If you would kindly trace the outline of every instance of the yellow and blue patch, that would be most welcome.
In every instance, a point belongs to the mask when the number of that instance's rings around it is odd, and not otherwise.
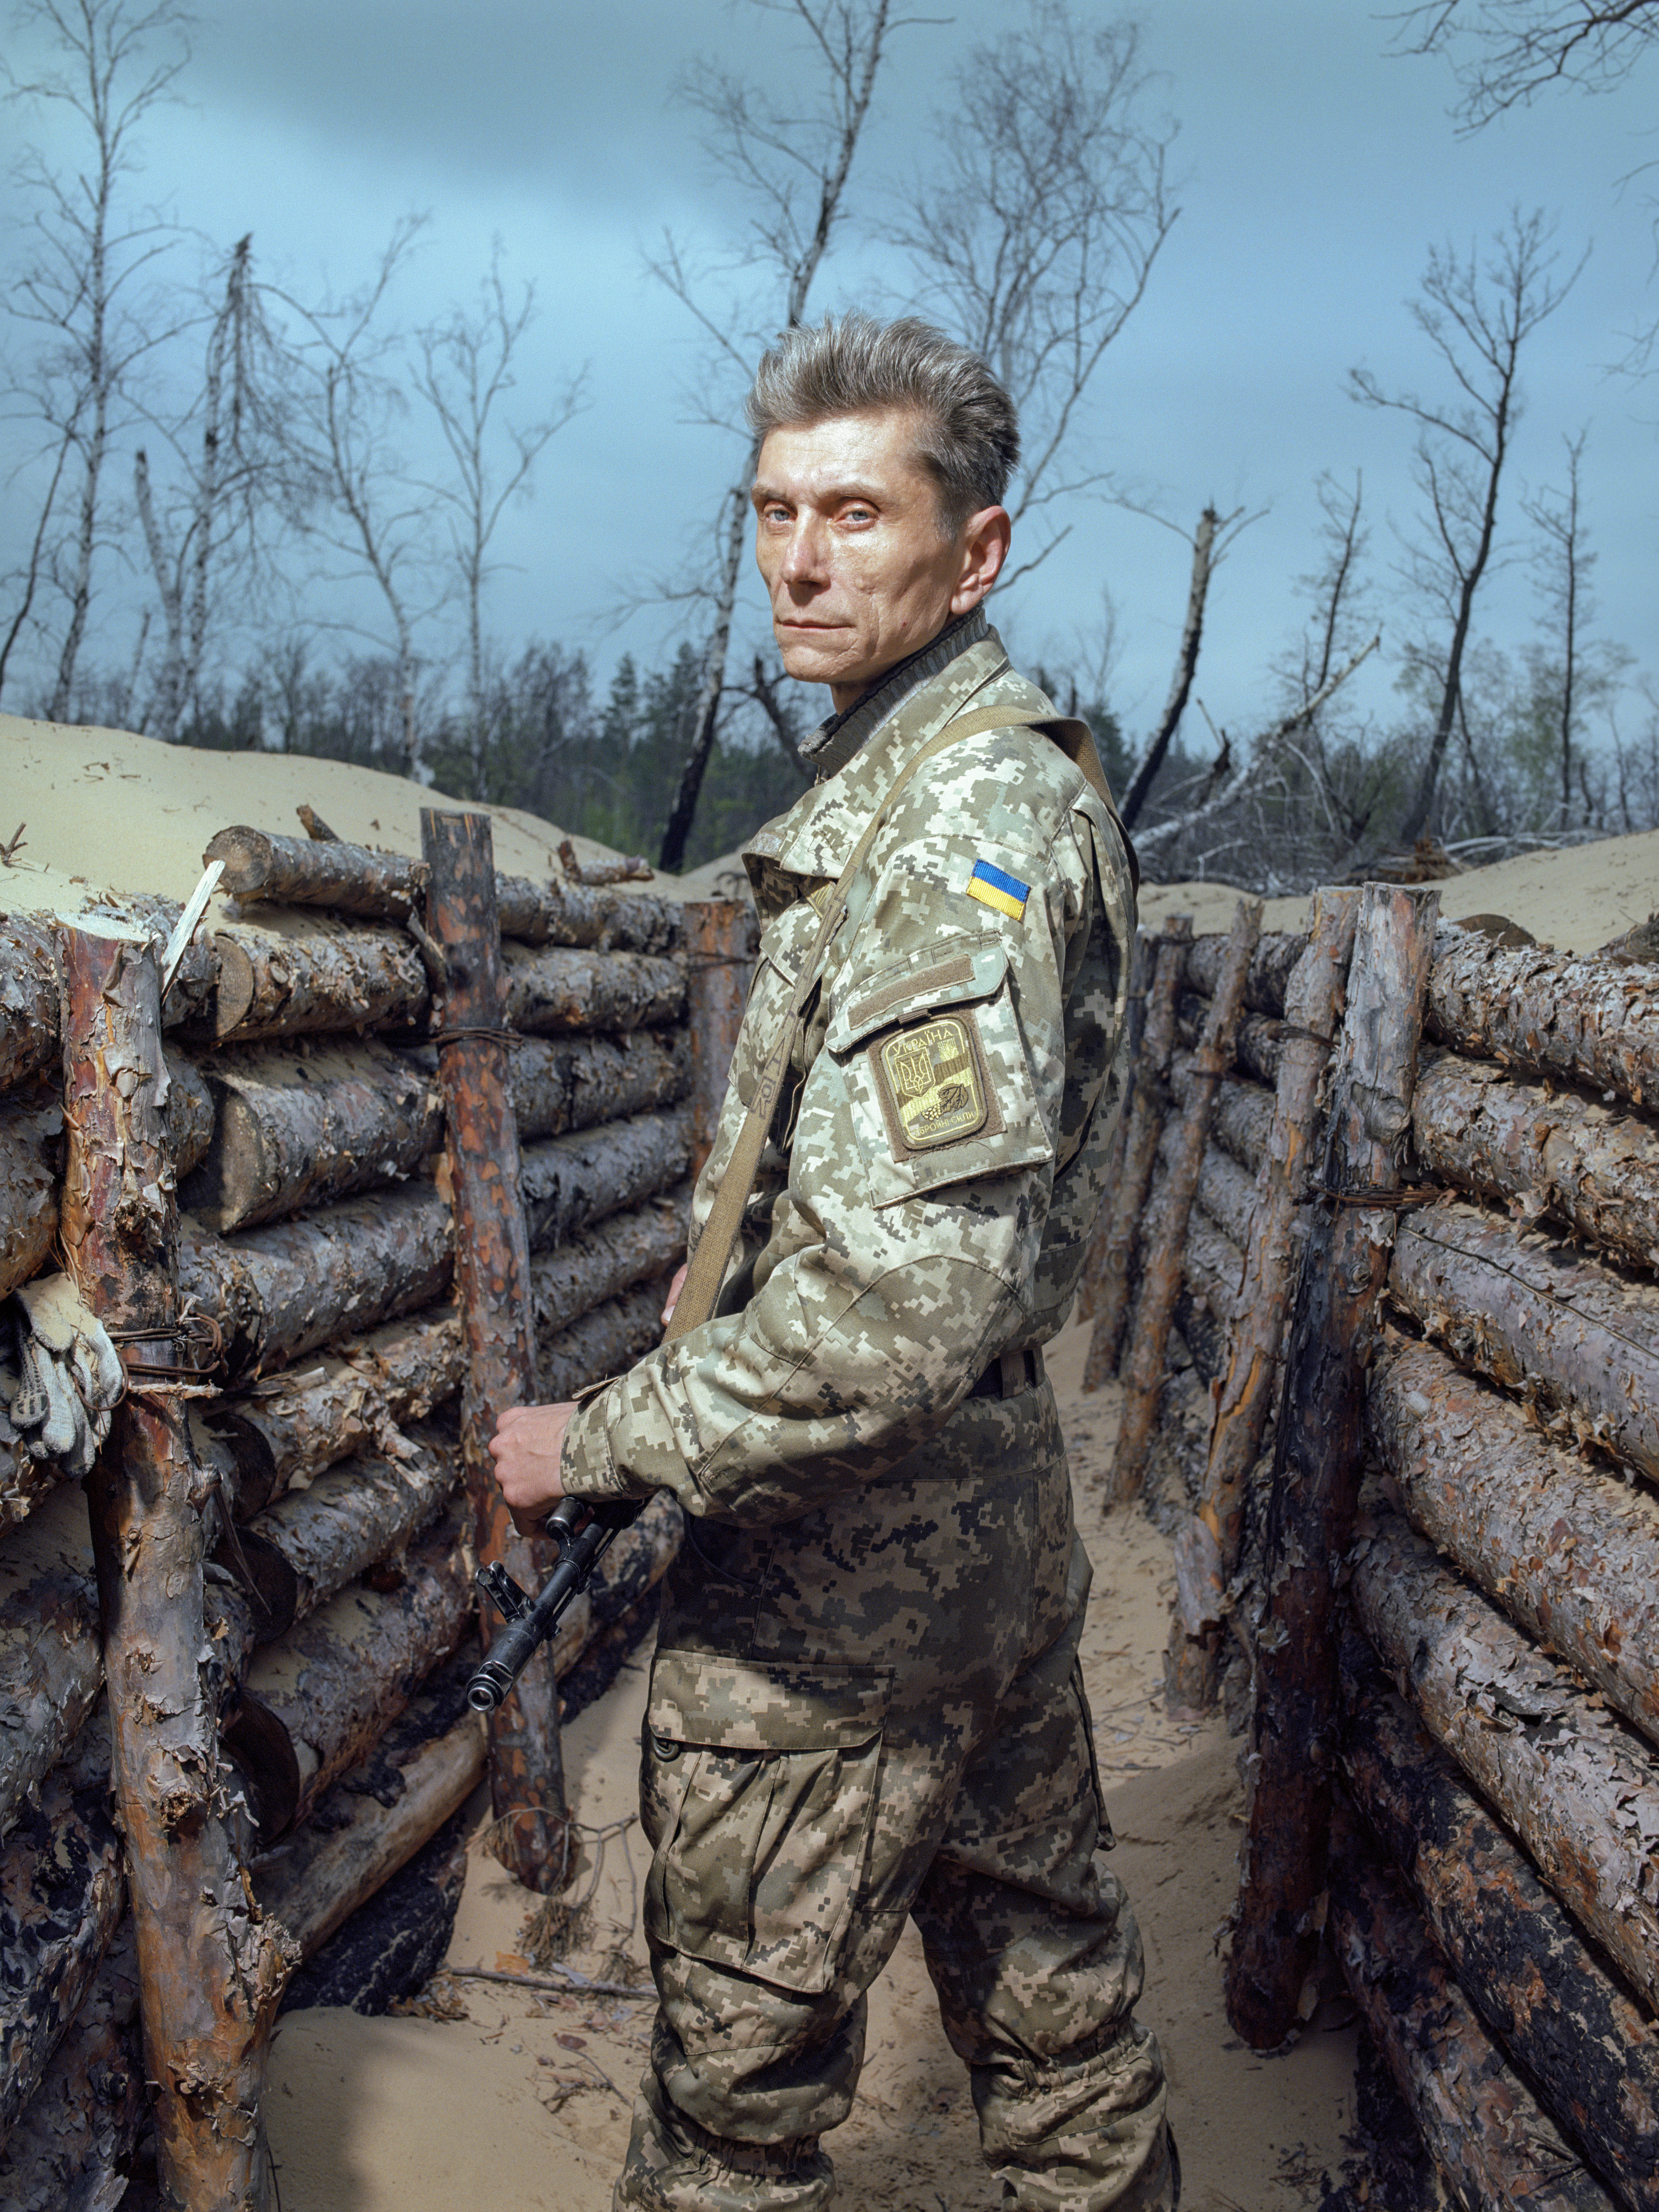
[[[1016,920],[1022,919],[1030,892],[1030,885],[982,859],[975,861],[967,888],[968,896]]]

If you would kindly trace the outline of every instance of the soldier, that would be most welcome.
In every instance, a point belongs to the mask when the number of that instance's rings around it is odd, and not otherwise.
[[[1041,1352],[1070,1309],[1117,1109],[1133,898],[1130,862],[1090,738],[1013,670],[982,609],[1010,543],[1002,495],[1018,451],[1013,406],[982,362],[924,324],[853,316],[786,334],[764,358],[751,395],[757,555],[786,669],[830,686],[835,712],[805,746],[818,781],[744,850],[764,933],[717,1140],[694,1198],[694,1249],[836,881],[878,817],[811,994],[715,1313],[586,1403],[509,1412],[492,1444],[507,1501],[532,1529],[561,1496],[679,1498],[687,1539],[666,1583],[642,1751],[642,1821],[653,1853],[643,1912],[660,2003],[615,2205],[685,2212],[818,2211],[834,2194],[823,2137],[850,2110],[862,2056],[866,1991],[915,1917],[951,2041],[969,2069],[985,2159],[1022,2212],[1167,2212],[1179,2196],[1157,2043],[1133,2018],[1142,1949],[1109,1847],[1077,1650],[1091,1571],[1073,1524],[1069,1472]]]

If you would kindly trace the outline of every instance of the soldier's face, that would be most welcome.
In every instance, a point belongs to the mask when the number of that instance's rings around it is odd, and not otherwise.
[[[1000,507],[984,509],[949,536],[941,532],[937,489],[915,453],[913,418],[902,410],[882,410],[774,430],[762,446],[753,491],[757,560],[769,594],[775,635],[787,672],[800,680],[829,684],[838,712],[855,703],[896,663],[930,641],[951,617],[975,607],[989,591],[1007,549],[1009,518]]]

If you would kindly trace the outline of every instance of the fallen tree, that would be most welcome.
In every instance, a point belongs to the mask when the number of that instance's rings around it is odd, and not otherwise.
[[[683,1191],[650,1198],[636,1206],[609,1216],[532,1261],[532,1289],[538,1341],[544,1345],[581,1316],[635,1285],[675,1269],[685,1257],[690,1197]]]
[[[1278,932],[1261,933],[1245,976],[1240,1007],[1248,1012],[1271,1017],[1284,1017],[1287,981],[1309,944],[1306,933]],[[1190,939],[1182,973],[1188,989],[1212,1000],[1227,963],[1228,933],[1210,933]]]
[[[1273,1094],[1257,1084],[1223,1079],[1217,1091],[1212,1130],[1217,1141],[1252,1176],[1259,1173],[1269,1152],[1274,1110]],[[1194,1076],[1191,1055],[1177,1052],[1171,1068],[1171,1087],[1177,1100],[1185,1103]]]
[[[55,1066],[58,1054],[59,1022],[59,975],[56,939],[46,928],[19,915],[0,915],[0,1091]]]
[[[596,1383],[623,1374],[661,1340],[661,1313],[667,1279],[660,1276],[654,1283],[632,1290],[584,1314],[563,1329],[538,1342],[538,1382],[543,1402],[561,1402],[571,1400]]]
[[[314,1349],[345,1333],[362,1330],[440,1301],[449,1290],[453,1267],[453,1229],[450,1206],[438,1188],[422,1183],[343,1201],[293,1221],[274,1223],[247,1231],[227,1247],[251,1289],[255,1312],[245,1320],[246,1360],[270,1367]]]
[[[633,894],[554,878],[541,884],[498,873],[496,879],[496,906],[501,935],[536,945],[552,944],[651,953],[670,951],[681,942],[684,932],[683,909],[678,902],[652,894]]]

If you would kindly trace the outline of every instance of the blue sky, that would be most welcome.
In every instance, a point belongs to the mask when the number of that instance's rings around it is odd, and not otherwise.
[[[1315,562],[1316,473],[1363,471],[1384,600],[1395,524],[1411,521],[1410,426],[1345,398],[1345,371],[1363,362],[1388,386],[1434,388],[1436,370],[1405,312],[1431,240],[1468,248],[1519,205],[1553,210],[1564,267],[1594,244],[1571,301],[1532,343],[1508,519],[1517,551],[1524,537],[1518,495],[1560,478],[1562,434],[1589,426],[1584,480],[1603,629],[1652,665],[1659,384],[1612,374],[1632,325],[1659,319],[1651,207],[1659,177],[1620,183],[1659,150],[1651,127],[1659,57],[1611,98],[1564,92],[1460,140],[1447,113],[1455,87],[1440,61],[1389,58],[1387,20],[1352,0],[1158,0],[1146,14],[1146,54],[1180,131],[1173,158],[1182,211],[1142,305],[1105,362],[1086,427],[1088,457],[1187,530],[1205,502],[1260,511],[1217,577],[1197,690],[1216,720],[1243,734],[1272,717],[1267,667],[1300,619],[1295,579]],[[591,404],[544,455],[533,501],[509,515],[489,611],[492,629],[514,641],[532,632],[586,646],[602,671],[624,647],[654,659],[669,631],[661,609],[642,609],[617,627],[616,608],[656,575],[689,573],[705,547],[735,441],[689,419],[703,373],[696,335],[641,262],[666,225],[710,254],[731,240],[738,206],[698,152],[696,122],[672,96],[676,70],[700,52],[783,88],[795,53],[781,20],[703,0],[611,0],[603,10],[449,0],[205,0],[179,105],[148,131],[145,190],[223,244],[251,229],[262,264],[307,292],[360,283],[398,216],[418,208],[432,217],[398,303],[413,320],[471,294],[499,236],[508,276],[534,279],[542,310],[526,361],[525,399],[586,362]],[[1105,501],[1079,501],[1066,547],[998,607],[1003,626],[1029,658],[1085,658],[1106,588],[1118,609],[1114,703],[1138,735],[1161,706],[1183,609],[1188,551],[1176,532]],[[875,297],[902,273],[860,235],[884,180],[903,173],[955,61],[1012,20],[1007,9],[963,0],[946,21],[901,33],[863,153],[851,222],[814,298],[820,309]],[[1484,634],[1510,647],[1530,633],[1534,601],[1518,559],[1488,596]],[[118,642],[132,599],[112,572],[100,635]],[[41,132],[15,109],[1,112],[11,142]],[[1367,679],[1378,709],[1392,712],[1387,669]]]

